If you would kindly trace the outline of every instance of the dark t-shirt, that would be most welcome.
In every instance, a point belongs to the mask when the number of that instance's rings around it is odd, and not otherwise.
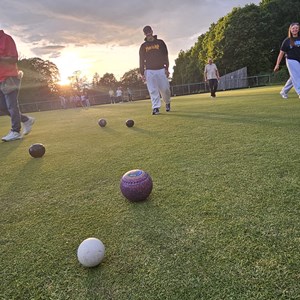
[[[286,38],[283,42],[280,50],[284,51],[286,53],[286,57],[287,59],[298,60],[296,61],[300,62],[300,37],[298,37],[294,39],[294,46],[291,46],[290,42],[290,38]]]
[[[139,51],[140,59],[140,72],[143,76],[145,68],[146,69],[153,70],[157,70],[169,67],[168,52],[167,48],[163,40],[157,39],[157,36],[154,36],[154,40],[150,42],[151,41],[145,41],[141,46]]]

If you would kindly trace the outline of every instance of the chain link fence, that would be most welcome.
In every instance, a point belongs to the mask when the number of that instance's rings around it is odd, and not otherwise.
[[[218,90],[229,90],[264,86],[274,84],[273,79],[273,74],[253,76],[247,77],[244,68],[235,72],[227,74],[221,77],[218,86]],[[62,104],[58,96],[57,97],[53,97],[47,101],[43,101],[32,103],[20,103],[20,108],[23,113],[29,112],[53,110],[80,107],[80,103],[73,103],[69,102],[66,104]],[[179,85],[171,85],[171,95],[174,96],[188,95],[192,94],[209,93],[209,88],[208,83],[204,82],[200,82],[196,83],[192,83]],[[89,99],[91,106],[95,105],[110,104],[111,102],[109,95],[101,93],[89,93]],[[140,100],[151,99],[145,84],[143,88],[132,90],[133,94],[133,101]],[[122,100],[127,101],[127,95],[125,92]]]

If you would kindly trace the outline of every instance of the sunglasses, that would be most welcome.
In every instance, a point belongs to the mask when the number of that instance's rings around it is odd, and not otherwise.
[[[299,26],[299,23],[291,23],[290,27],[295,25]]]

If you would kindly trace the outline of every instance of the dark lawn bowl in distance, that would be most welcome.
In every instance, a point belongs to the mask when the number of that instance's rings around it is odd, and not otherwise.
[[[36,144],[31,145],[29,149],[29,153],[32,157],[36,158],[40,158],[44,155],[46,150],[43,144],[39,143],[36,143]]]
[[[133,127],[134,125],[134,121],[130,119],[126,121],[126,126],[129,127]]]
[[[98,121],[98,125],[101,127],[105,127],[107,125],[107,121],[104,119],[99,119]]]
[[[130,201],[135,202],[146,200],[149,196],[152,190],[153,186],[153,182],[151,177],[148,173],[144,171],[139,169],[135,169],[127,172],[122,176],[120,183],[120,188],[122,193],[124,197]]]

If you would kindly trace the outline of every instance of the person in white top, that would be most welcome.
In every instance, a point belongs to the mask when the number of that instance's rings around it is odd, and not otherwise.
[[[205,67],[204,72],[204,79],[206,83],[208,81],[211,94],[211,97],[214,98],[216,97],[216,93],[218,85],[218,82],[220,78],[218,70],[216,65],[214,64],[212,59],[210,58],[208,59],[208,63]]]
[[[121,87],[118,87],[116,91],[116,94],[117,102],[123,102],[122,93],[122,91]]]
[[[115,97],[113,89],[110,89],[109,91],[109,95],[111,104],[115,104]]]

